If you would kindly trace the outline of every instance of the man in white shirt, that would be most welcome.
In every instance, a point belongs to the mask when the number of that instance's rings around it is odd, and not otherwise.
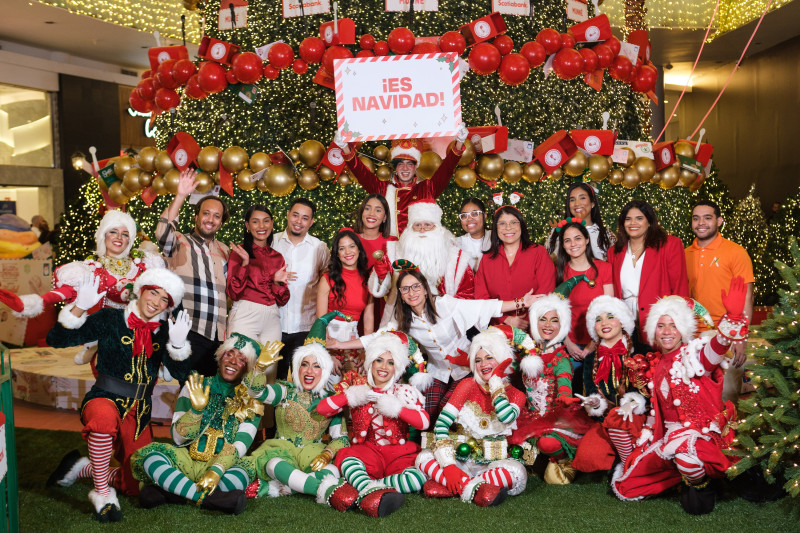
[[[326,244],[307,233],[315,221],[316,206],[310,200],[301,197],[295,199],[288,209],[286,230],[275,235],[272,248],[283,255],[287,268],[290,298],[286,305],[280,308],[280,313],[283,348],[281,352],[284,358],[278,361],[278,377],[281,379],[287,375],[289,362],[295,349],[302,345],[316,318],[316,298],[317,286],[322,273],[328,264],[330,254]]]

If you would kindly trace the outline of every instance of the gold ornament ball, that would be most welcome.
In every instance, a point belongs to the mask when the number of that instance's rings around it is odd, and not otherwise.
[[[134,158],[126,156],[117,158],[115,162],[113,167],[114,173],[118,178],[123,179],[124,175],[130,170],[135,163]]]
[[[373,160],[365,156],[358,156],[360,161],[365,166],[374,174],[376,170],[376,168],[375,164]]]
[[[476,155],[476,151],[473,144],[471,140],[467,139],[464,143],[464,150],[459,161],[458,166],[466,166],[472,163],[475,159]],[[448,145],[448,153],[454,148],[455,140]]]
[[[276,196],[285,196],[289,194],[295,189],[297,182],[293,168],[288,164],[277,164],[269,166],[265,174],[264,179],[266,186],[271,193]]]
[[[701,174],[699,175],[698,175],[695,181],[691,186],[690,184],[689,190],[693,193],[698,191],[702,186],[705,180],[705,175]]]
[[[311,190],[316,189],[319,185],[320,181],[319,177],[316,172],[311,169],[303,169],[300,173],[300,175],[297,180],[301,188],[305,190]]]
[[[209,192],[214,186],[214,182],[212,178],[208,173],[204,172],[200,172],[196,175],[195,180],[198,185],[196,192],[203,194]]]
[[[232,146],[224,150],[220,158],[220,163],[229,173],[236,173],[245,168],[246,168],[249,162],[249,157],[246,151],[242,147],[236,146]]]
[[[680,172],[679,168],[674,165],[672,165],[665,168],[661,171],[661,180],[658,185],[663,189],[667,190],[672,188],[679,183],[680,176]]]
[[[269,155],[263,152],[256,152],[250,157],[249,164],[250,169],[254,172],[258,172],[270,166],[271,162]]]
[[[288,152],[288,155],[291,161],[296,164],[301,162],[300,151],[297,149],[293,149]]]
[[[210,173],[208,174],[215,185],[219,185],[220,183],[220,172],[219,171]]]
[[[625,147],[621,149],[624,150],[627,156],[625,161],[620,164],[626,168],[632,165],[636,159],[635,152],[631,148]]]
[[[633,167],[637,170],[641,183],[645,183],[651,180],[656,171],[656,165],[654,160],[647,157],[639,157],[634,162]]]
[[[373,156],[378,159],[382,161],[387,161],[390,156],[390,151],[388,147],[384,145],[379,145],[374,148],[373,152]]]
[[[638,172],[634,166],[629,167],[624,169],[623,174],[622,186],[628,189],[632,189],[639,185],[640,181],[640,176]]]
[[[200,169],[206,172],[210,173],[218,170],[220,157],[220,149],[214,146],[206,146],[199,151],[197,158],[197,162]]]
[[[122,181],[114,181],[108,188],[108,194],[111,200],[119,204],[125,204],[129,201],[129,197],[123,193]]]
[[[662,179],[662,175],[660,171],[656,171],[650,181],[653,185],[654,184],[660,185],[660,183]]]
[[[259,191],[265,193],[269,192],[269,189],[266,182],[265,178],[261,178],[261,179],[255,182],[255,184]]]
[[[588,158],[589,174],[590,178],[595,181],[601,181],[607,177],[610,170],[611,166],[607,157],[600,155],[593,155]]]
[[[562,168],[556,168],[552,173],[548,175],[549,180],[557,181],[562,179],[564,173]]]
[[[324,156],[326,151],[325,146],[317,140],[310,139],[302,143],[298,149],[301,162],[309,168],[316,168]]]
[[[614,169],[609,172],[608,179],[609,182],[614,185],[619,185],[623,180],[623,171],[620,169]]]
[[[141,189],[145,189],[152,184],[153,176],[151,173],[144,170],[140,170],[138,178],[139,184]]]
[[[167,190],[170,194],[177,194],[178,186],[180,178],[180,171],[173,168],[164,175],[164,179]]]
[[[417,168],[417,175],[426,180],[431,178],[442,163],[442,159],[435,151],[427,151],[422,153],[420,162]]]
[[[582,175],[588,164],[588,159],[584,153],[580,151],[578,151],[565,163],[563,168],[568,176],[575,177]]]
[[[458,167],[455,172],[453,179],[458,186],[465,189],[468,189],[474,186],[477,180],[477,175],[475,171],[469,167]]]
[[[321,180],[326,181],[330,181],[334,179],[337,175],[335,171],[324,165],[323,165],[318,169],[318,173]]]
[[[685,169],[680,169],[679,182],[680,186],[689,187],[694,183],[699,175],[695,173]]]
[[[695,149],[689,142],[685,141],[680,141],[675,143],[674,148],[676,155],[681,155],[685,157],[694,158],[695,156]]]
[[[153,190],[157,195],[162,196],[168,194],[165,181],[162,176],[155,176],[152,181],[152,186]]]
[[[155,159],[158,153],[158,148],[151,146],[141,148],[137,156],[137,161],[140,168],[149,173],[155,172]]]
[[[134,193],[140,190],[141,186],[139,180],[140,169],[136,167],[131,167],[124,175],[122,178],[122,183],[126,190]]]
[[[532,162],[527,164],[524,168],[523,173],[523,179],[530,183],[536,183],[541,180],[544,175],[544,171],[541,165],[537,162]]]
[[[487,180],[497,180],[502,174],[504,167],[504,162],[502,158],[499,154],[486,154],[479,157],[476,167],[476,171],[478,175]]]
[[[345,167],[339,176],[337,182],[340,186],[345,187],[352,184],[357,184],[358,180],[349,168]]]
[[[121,191],[124,196],[130,199],[136,196],[137,192],[129,190],[123,183],[121,187]]]
[[[509,161],[505,163],[503,174],[503,180],[510,184],[515,184],[519,182],[522,178],[523,173],[523,169],[522,165],[518,162],[514,161]]]
[[[375,172],[377,178],[381,181],[390,181],[392,176],[393,171],[391,165],[382,165],[378,166]]]
[[[236,181],[239,188],[245,191],[249,191],[256,187],[256,182],[252,179],[254,172],[250,169],[242,169],[237,175]]]
[[[466,440],[466,444],[474,451],[478,451],[479,445],[476,439],[471,437]]]
[[[159,174],[164,175],[170,170],[174,168],[174,165],[172,161],[166,151],[163,150],[158,152],[155,159],[155,166]]]

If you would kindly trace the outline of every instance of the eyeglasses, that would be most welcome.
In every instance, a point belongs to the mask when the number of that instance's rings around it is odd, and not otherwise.
[[[515,220],[516,221],[504,222],[500,222],[495,225],[500,229],[511,229],[520,226],[520,222]]]
[[[473,210],[469,212],[458,213],[458,218],[463,221],[463,220],[467,220],[469,218],[473,218],[475,219],[480,217],[484,212],[480,210]]]
[[[399,287],[398,291],[402,294],[406,294],[410,292],[411,291],[415,292],[419,292],[422,288],[422,284],[420,283],[416,283],[409,286]]]
[[[417,231],[430,231],[434,229],[435,229],[436,225],[432,223],[428,222],[415,222],[412,227],[412,230]]]

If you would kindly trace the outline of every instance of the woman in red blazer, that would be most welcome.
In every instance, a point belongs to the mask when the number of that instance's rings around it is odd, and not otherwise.
[[[653,207],[645,201],[636,199],[629,202],[622,208],[618,221],[617,240],[614,246],[608,250],[608,262],[611,263],[615,295],[627,304],[637,319],[637,334],[634,339],[644,343],[649,342],[643,330],[650,307],[654,303],[661,297],[672,295],[689,296],[688,280],[682,241],[677,237],[668,235],[660,225]]]

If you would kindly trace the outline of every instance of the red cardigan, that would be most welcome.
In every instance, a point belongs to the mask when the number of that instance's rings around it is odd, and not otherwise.
[[[688,279],[682,241],[677,237],[669,235],[664,245],[659,249],[647,248],[643,261],[638,300],[638,321],[641,337],[645,342],[652,343],[646,338],[645,325],[650,307],[660,298],[665,296],[674,295],[689,297]],[[611,266],[614,286],[615,296],[621,298],[621,284],[620,275],[627,248],[617,254],[613,245],[608,251],[608,262]]]

